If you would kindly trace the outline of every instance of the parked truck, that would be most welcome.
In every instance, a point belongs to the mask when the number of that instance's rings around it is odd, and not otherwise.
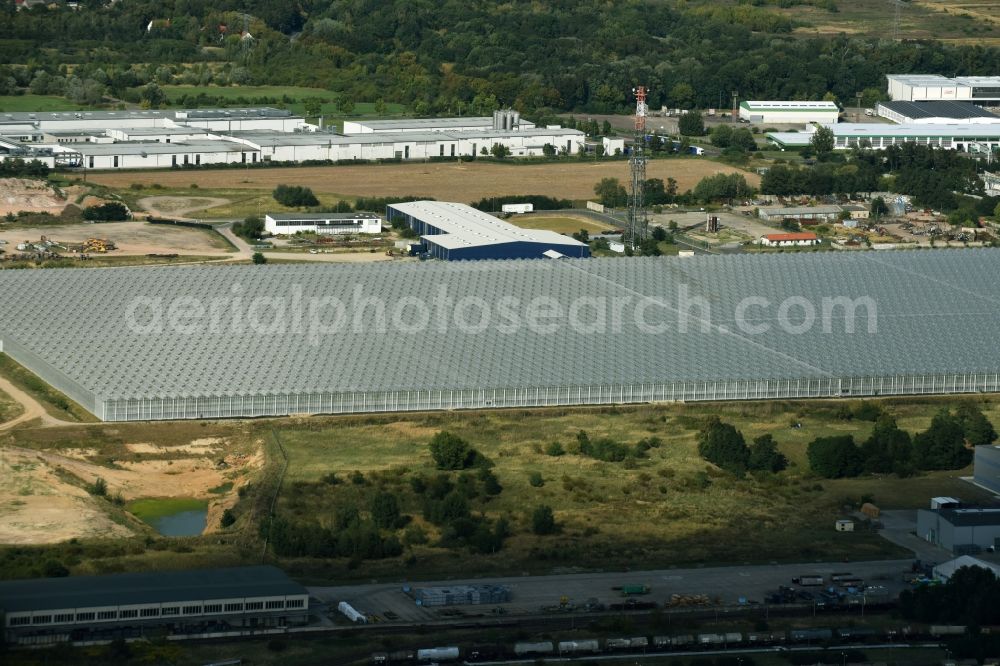
[[[792,583],[802,586],[821,586],[824,584],[824,580],[823,576],[817,575],[803,575],[792,579]]]

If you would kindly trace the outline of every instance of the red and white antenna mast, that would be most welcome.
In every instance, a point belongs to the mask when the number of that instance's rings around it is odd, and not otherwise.
[[[632,251],[639,249],[647,234],[648,224],[644,201],[644,187],[646,176],[646,159],[645,154],[647,103],[646,99],[647,91],[643,85],[633,89],[636,100],[635,127],[631,156],[629,161],[630,171],[629,210],[626,230],[623,243]]]

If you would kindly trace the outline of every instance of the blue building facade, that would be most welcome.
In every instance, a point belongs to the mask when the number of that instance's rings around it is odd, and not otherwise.
[[[522,229],[497,218],[462,204],[429,201],[387,205],[386,216],[390,222],[402,220],[419,236],[421,252],[432,258],[448,261],[465,260],[513,259],[538,259],[550,257],[585,258],[590,257],[590,249],[587,244],[551,231]]]

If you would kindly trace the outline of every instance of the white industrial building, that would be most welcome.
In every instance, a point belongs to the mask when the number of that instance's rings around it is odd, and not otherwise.
[[[793,232],[789,233],[782,233],[768,234],[761,237],[758,242],[761,246],[774,247],[803,246],[817,245],[820,242],[816,234],[809,232]]]
[[[260,152],[263,161],[320,161],[385,160],[389,159],[422,160],[439,157],[481,156],[484,149],[488,154],[495,143],[505,146],[513,157],[531,157],[544,155],[544,146],[548,144],[568,154],[578,154],[585,141],[585,134],[577,130],[559,128],[551,129],[535,129],[521,131],[483,130],[460,132],[431,131],[408,133],[370,133],[347,136],[321,133],[283,134],[272,132],[257,132],[235,133],[229,138]]]
[[[1000,76],[974,76],[950,78],[939,75],[909,74],[894,75],[887,75],[889,96],[894,100],[913,101],[947,100],[956,101],[964,100],[989,105],[1000,103]]]
[[[327,235],[366,234],[380,234],[382,229],[381,220],[377,215],[369,213],[295,213],[291,214],[267,214],[264,219],[266,231],[272,235],[291,235],[302,232]]]
[[[511,110],[496,110],[492,116],[447,118],[433,118],[343,121],[343,134],[347,135],[368,134],[436,132],[468,132],[494,129],[499,130],[516,131],[534,129],[536,124],[521,118],[519,112]]]
[[[880,102],[877,107],[877,115],[899,124],[991,124],[1000,123],[1000,117],[971,102],[959,101],[928,101],[920,102],[900,101]]]
[[[79,166],[90,169],[124,169],[165,168],[228,163],[401,160],[470,157],[490,154],[495,144],[503,145],[511,157],[543,156],[546,144],[565,154],[576,154],[583,149],[585,136],[581,131],[558,127],[538,128],[532,123],[521,120],[517,111],[499,111],[490,117],[355,122],[357,134],[343,135],[323,131],[282,109],[214,109],[175,111],[123,111],[40,113],[10,113],[0,115],[0,160],[9,158],[38,159],[52,166]]]
[[[256,163],[259,159],[258,151],[231,141],[205,140],[173,143],[149,143],[75,144],[71,150],[79,155],[82,167],[88,169],[129,169],[162,168],[238,163]]]
[[[207,140],[220,138],[204,129],[191,127],[142,127],[140,128],[108,128],[105,137],[93,137],[106,139],[101,142],[157,142],[168,143],[195,140]],[[66,142],[58,135],[53,135],[62,143]],[[91,140],[84,140],[84,142],[94,142]]]
[[[740,119],[750,123],[793,124],[816,123],[834,123],[838,122],[840,110],[836,103],[829,101],[742,101],[739,110]]]
[[[893,125],[882,123],[838,123],[826,125],[834,134],[836,150],[848,150],[862,145],[875,149],[882,149],[892,145],[911,143],[972,153],[985,153],[1000,149],[1000,124],[990,124],[980,125],[964,123],[948,124],[918,124]],[[781,148],[803,147],[810,144],[814,128],[801,132],[772,132],[767,135],[768,140]]]

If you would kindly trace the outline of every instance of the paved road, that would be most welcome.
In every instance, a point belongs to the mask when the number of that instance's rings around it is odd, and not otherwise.
[[[891,542],[914,552],[916,558],[926,563],[939,563],[954,559],[954,555],[945,549],[931,543],[916,535],[917,510],[892,510],[881,512],[879,518],[884,528],[879,532],[882,537]]]
[[[913,560],[887,560],[870,562],[767,565],[661,570],[657,571],[597,573],[456,580],[418,583],[419,586],[452,586],[462,584],[501,584],[511,587],[513,601],[502,605],[511,613],[537,613],[542,606],[557,605],[563,595],[579,605],[594,597],[604,604],[621,602],[620,594],[610,588],[626,584],[645,584],[652,588],[651,594],[642,598],[661,603],[668,602],[672,594],[706,594],[726,605],[736,604],[741,596],[761,602],[766,592],[774,590],[780,585],[790,585],[794,576],[815,573],[827,576],[835,572],[850,572],[872,585],[884,586],[894,596],[905,587],[902,581],[902,573],[910,569]],[[385,611],[391,611],[404,621],[426,621],[442,618],[438,610],[419,607],[401,591],[401,584],[364,584],[355,586],[309,587],[312,595],[335,606],[339,601],[346,601],[360,611],[385,617]],[[489,607],[462,607],[471,613],[489,612]]]

